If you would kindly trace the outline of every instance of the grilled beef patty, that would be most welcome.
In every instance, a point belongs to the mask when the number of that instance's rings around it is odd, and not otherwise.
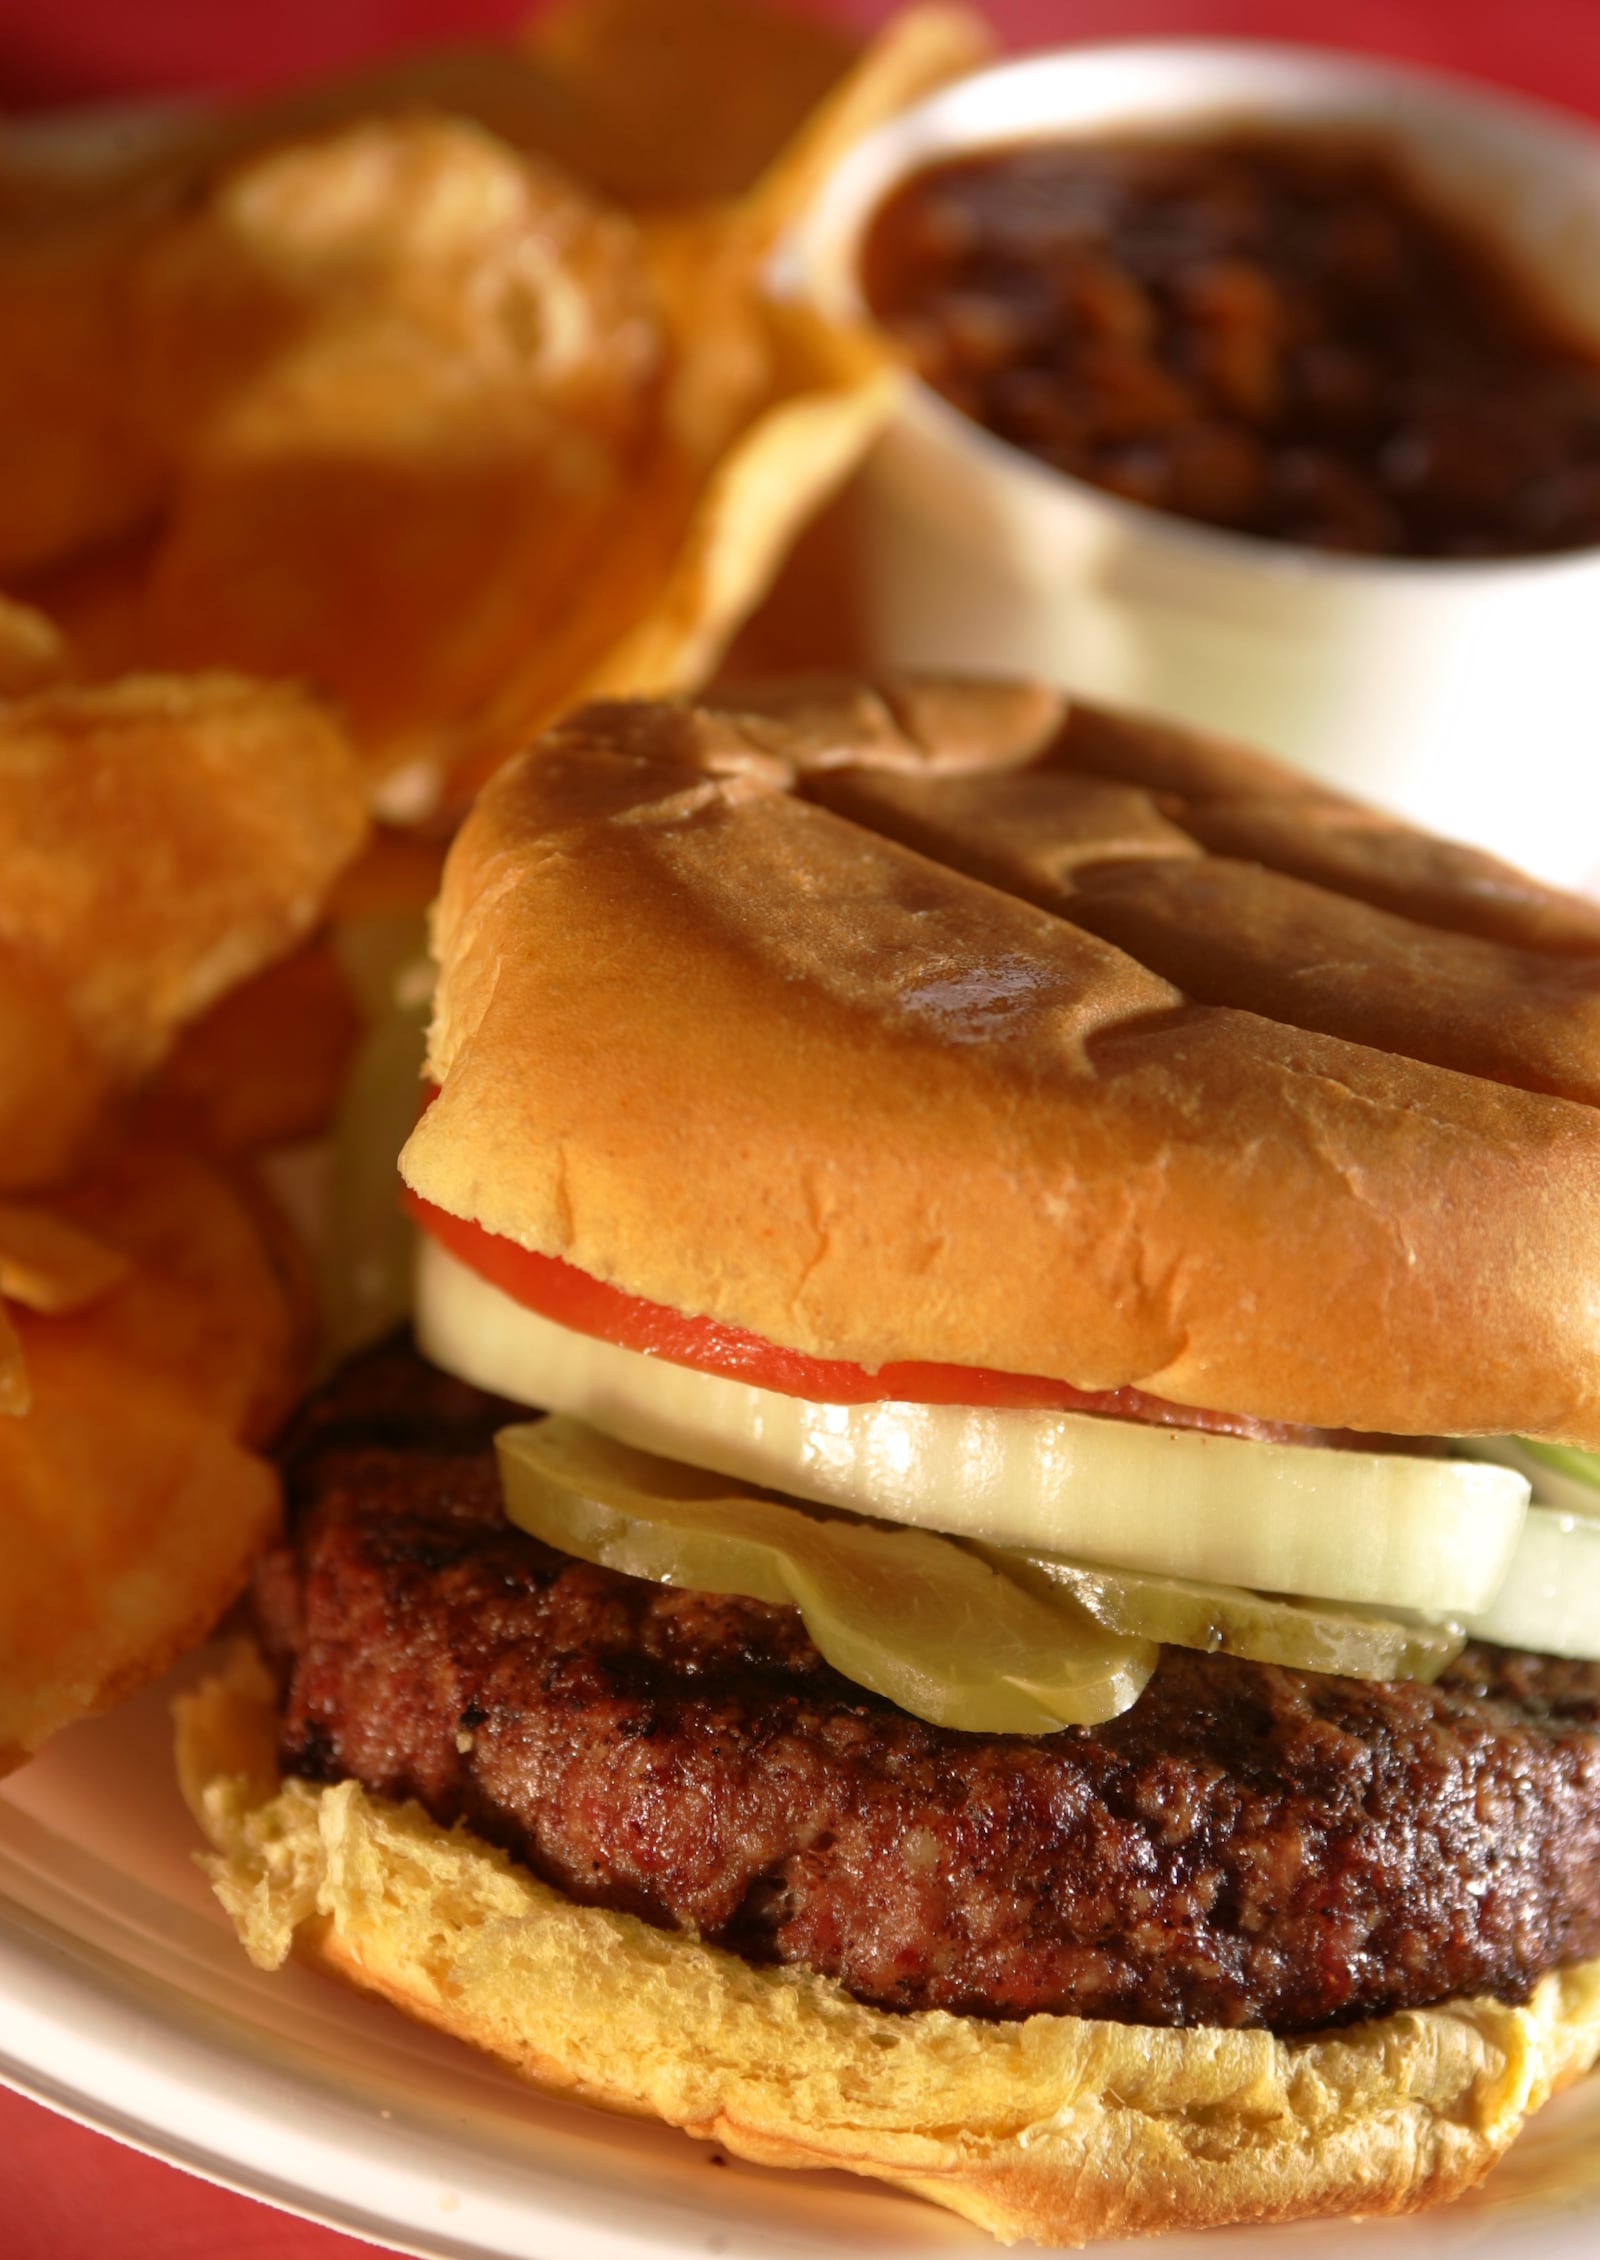
[[[294,1533],[261,1567],[257,1620],[285,1687],[281,1750],[286,1771],[419,1800],[441,1824],[462,1821],[577,1899],[626,1910],[761,1961],[795,1962],[835,1976],[863,2002],[1008,2017],[1055,2010],[1159,2024],[1261,2024],[1287,2034],[1479,1991],[1518,1999],[1546,1968],[1600,1952],[1600,1668],[1470,1647],[1436,1686],[1351,1681],[1168,1649],[1144,1696],[1120,1719],[1039,1739],[963,1734],[926,1725],[842,1678],[818,1656],[793,1609],[660,1587],[573,1561],[504,1522],[489,1437],[508,1409],[390,1349],[363,1360],[307,1411],[286,1443]]]

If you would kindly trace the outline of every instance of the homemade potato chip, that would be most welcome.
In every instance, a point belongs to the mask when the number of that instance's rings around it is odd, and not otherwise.
[[[0,222],[0,454],[0,571],[9,577],[126,530],[158,505],[164,468],[141,431],[129,389],[132,349],[125,290],[137,249],[156,216],[135,199],[131,205]]]
[[[80,1332],[249,1441],[266,1437],[292,1405],[296,1385],[306,1374],[314,1316],[303,1258],[253,1178],[216,1160],[147,1138],[129,1142],[85,1179],[50,1194],[50,1209],[130,1260],[130,1270],[117,1289],[85,1309],[49,1319],[52,1340],[58,1343]]]
[[[330,1124],[364,1027],[363,1016],[327,935],[322,935],[233,990],[183,1030],[140,1105],[140,1120],[148,1127],[165,1126],[223,1153],[244,1152],[310,1137]]]
[[[10,577],[55,567],[90,547],[114,542],[154,520],[162,505],[173,466],[136,380],[140,357],[130,286],[144,249],[187,212],[221,171],[252,156],[364,119],[424,110],[477,122],[516,146],[549,149],[582,123],[573,110],[574,87],[541,63],[531,45],[482,45],[404,55],[351,74],[239,108],[195,109],[155,133],[75,138],[63,147],[0,132],[0,527],[0,572]],[[143,646],[97,673],[149,661]]]
[[[21,1342],[7,1311],[4,1301],[0,1298],[0,1416],[24,1415],[29,1408],[31,1396]]]
[[[83,1308],[122,1282],[131,1268],[131,1258],[44,1204],[0,1201],[0,1296],[50,1316]]]
[[[67,1174],[79,1162],[116,1080],[76,1021],[66,997],[53,982],[0,940],[0,1191],[35,1185]]]
[[[21,1320],[33,1399],[26,1415],[0,1422],[0,1484],[7,1502],[7,1545],[0,1553],[0,1773],[20,1761],[63,1725],[110,1704],[154,1676],[205,1634],[240,1588],[276,1521],[279,1500],[274,1472],[183,1396],[151,1386],[146,1376],[89,1340],[55,1341],[50,1320]]]
[[[96,522],[71,509],[16,552],[52,562],[25,590],[67,625],[83,668],[226,666],[313,682],[343,701],[382,811],[400,822],[430,816],[452,771],[457,791],[593,686],[665,692],[696,678],[759,597],[795,530],[843,477],[887,412],[890,378],[883,349],[800,320],[775,302],[766,267],[775,239],[850,138],[988,50],[978,19],[953,8],[908,10],[856,61],[841,31],[726,0],[573,0],[493,59],[471,50],[405,62],[176,132],[171,151],[141,154],[110,189],[8,234],[0,197],[0,309],[16,233],[55,245],[45,268],[64,302],[44,326],[80,366],[59,396],[73,478],[128,421],[128,492]],[[115,402],[93,395],[115,369]]]
[[[717,679],[745,682],[764,675],[800,674],[819,671],[857,675],[870,672],[872,663],[861,596],[862,559],[857,489],[847,488],[807,525],[789,550],[763,603],[750,615],[722,657]]]
[[[978,68],[994,56],[994,37],[983,17],[972,9],[952,4],[909,7],[893,18],[790,139],[776,151],[746,200],[748,225],[769,244],[791,224],[853,142],[945,82]]]
[[[711,672],[751,605],[752,593],[766,588],[816,504],[817,493],[839,482],[856,462],[892,404],[895,374],[813,321],[802,310],[773,308],[766,333],[771,359],[768,405],[747,423],[698,496],[642,619],[608,650],[578,688],[577,696],[656,694],[693,687]],[[785,378],[797,362],[807,366],[806,382],[791,389]]]
[[[340,874],[329,899],[328,914],[335,923],[393,913],[426,910],[438,892],[447,841],[379,826],[360,855]]]
[[[0,1201],[0,1414],[21,1415],[30,1409],[32,1398],[21,1341],[7,1313],[6,1298],[34,1311],[52,1315],[82,1308],[117,1286],[131,1269],[128,1257],[42,1205]]]
[[[276,1477],[239,1439],[266,1433],[305,1376],[305,1325],[296,1285],[285,1276],[255,1190],[192,1154],[148,1144],[128,1147],[92,1177],[42,1206],[9,1202],[0,1207],[0,1274],[10,1295],[20,1272],[34,1302],[54,1302],[53,1313],[10,1305],[0,1332],[0,1394],[16,1395],[20,1375],[27,1407],[0,1421],[0,1497],[5,1501],[5,1543],[0,1546],[0,1771],[72,1718],[101,1707],[158,1672],[205,1631],[236,1592],[277,1517]],[[22,1355],[7,1359],[8,1332]]]
[[[55,626],[69,660],[71,678],[81,682],[102,682],[137,671],[145,645],[145,591],[153,548],[152,531],[143,528],[134,534],[73,554],[17,584],[28,605]]]
[[[0,131],[0,727],[0,1498],[0,1768],[162,1668],[236,1593],[276,1515],[276,1481],[249,1449],[286,1411],[313,1347],[306,1260],[251,1179],[195,1152],[295,1139],[327,1120],[360,1020],[337,955],[403,932],[437,875],[434,844],[389,839],[357,862],[369,800],[404,820],[427,815],[580,694],[682,687],[709,670],[811,510],[847,473],[887,410],[894,380],[881,348],[782,302],[768,272],[773,244],[848,139],[985,50],[973,19],[950,9],[913,10],[862,58],[845,32],[727,0],[566,0],[516,43],[418,56],[230,113],[198,114],[100,164],[28,167]],[[354,925],[313,940],[330,903]]]
[[[649,430],[662,341],[643,249],[632,226],[542,161],[520,157],[471,126],[423,118],[367,125],[260,160],[226,182],[209,207],[175,230],[141,275],[153,417],[194,438],[173,490],[169,530],[153,561],[146,618],[150,649],[169,666],[218,662],[313,679],[340,695],[366,757],[380,771],[434,756],[442,734],[490,695],[536,625],[583,575],[604,529],[628,507],[630,471]]]
[[[63,676],[68,670],[67,643],[58,627],[42,612],[0,596],[0,699],[23,695]]]
[[[677,204],[742,193],[860,54],[857,33],[812,12],[748,4],[750,0],[568,0],[540,11],[517,38],[410,50],[234,107],[194,108],[153,133],[105,135],[61,153],[49,142],[8,136],[0,119],[0,228],[84,222],[88,215],[179,206],[220,169],[248,157],[366,119],[423,111],[473,122],[512,146],[552,157],[621,203]]]
[[[331,333],[369,333],[403,358],[393,390],[404,393],[412,355],[424,352],[459,357],[469,392],[486,382],[617,441],[634,430],[659,353],[649,279],[633,225],[548,160],[524,156],[469,122],[422,114],[361,122],[259,157],[222,177],[198,209],[172,224],[138,264],[129,286],[139,315],[145,419],[171,448],[190,443],[262,372]],[[421,435],[431,432],[425,394],[417,415]]]
[[[569,0],[540,14],[524,37],[523,49],[561,91],[562,139],[540,142],[602,191],[636,208],[697,204],[742,196],[856,61],[861,42],[851,31],[816,14],[752,7],[743,0]]]
[[[298,690],[225,677],[131,679],[105,689],[52,689],[0,708],[0,1187],[44,1180],[67,1167],[109,1089],[143,1074],[163,1054],[175,1031],[231,986],[290,948],[311,926],[335,875],[359,847],[367,828],[358,768],[338,728],[322,707]]]

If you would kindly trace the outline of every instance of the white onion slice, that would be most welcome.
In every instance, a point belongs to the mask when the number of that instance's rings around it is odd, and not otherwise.
[[[681,1366],[575,1332],[520,1305],[423,1235],[418,1284],[418,1338],[427,1356],[483,1388],[580,1418],[636,1447],[807,1499],[1006,1546],[1068,1553],[1088,1560],[1276,1592],[1453,1614],[1484,1608],[1502,1581],[1520,1530],[1529,1487],[1515,1472],[1490,1465],[1277,1444],[1067,1412],[898,1403],[819,1404]]]
[[[1452,1448],[1463,1457],[1509,1467],[1529,1479],[1534,1502],[1578,1517],[1600,1517],[1600,1456],[1569,1447],[1554,1446],[1514,1436],[1463,1438],[1455,1441]]]
[[[1581,1660],[1600,1660],[1600,1490],[1580,1473],[1586,1462],[1600,1465],[1591,1454],[1528,1445],[1517,1437],[1465,1441],[1460,1448],[1477,1458],[1511,1467],[1531,1479],[1534,1498],[1504,1581],[1489,1606],[1466,1620],[1470,1635],[1510,1647]]]
[[[1529,1508],[1522,1535],[1504,1582],[1487,1608],[1465,1618],[1469,1634],[1512,1648],[1575,1659],[1600,1660],[1600,1519],[1535,1504]]]

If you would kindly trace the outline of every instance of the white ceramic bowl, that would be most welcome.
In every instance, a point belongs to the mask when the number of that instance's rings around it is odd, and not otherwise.
[[[864,599],[873,652],[885,662],[1039,673],[1088,696],[1181,718],[1273,748],[1352,790],[1568,885],[1600,880],[1600,548],[1534,560],[1440,563],[1358,559],[1231,535],[1109,496],[998,441],[916,383],[864,474]],[[1293,123],[1353,127],[1391,137],[1418,176],[1455,210],[1492,226],[1584,329],[1600,340],[1600,135],[1546,108],[1410,69],[1306,49],[1226,42],[1148,43],[1076,49],[1024,59],[959,82],[861,142],[825,186],[795,245],[802,286],[835,315],[862,315],[857,248],[877,206],[903,177],[944,156],[1029,139]]]

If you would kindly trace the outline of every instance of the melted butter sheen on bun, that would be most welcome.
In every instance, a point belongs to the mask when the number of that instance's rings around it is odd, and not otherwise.
[[[1114,719],[1035,688],[922,680],[781,686],[703,706],[605,703],[579,711],[494,779],[451,852],[438,921],[441,978],[429,1069],[441,1089],[401,1161],[406,1180],[429,1201],[626,1289],[822,1357],[951,1361],[1152,1393],[1274,1420],[1405,1433],[1514,1429],[1600,1445],[1600,910],[1368,811],[1257,755],[1161,726]]]
[[[961,2213],[1003,2240],[1074,2246],[1097,2236],[1323,2214],[1399,2212],[1460,2193],[1487,2173],[1531,2110],[1586,2069],[1600,2047],[1600,1962],[1547,1976],[1524,2007],[1463,2000],[1318,2037],[1284,2041],[1258,2030],[1166,2029],[1043,2015],[1001,2024],[929,2010],[901,2016],[855,2003],[836,1985],[798,1969],[762,1968],[624,1915],[578,1906],[470,1837],[344,1783],[277,1782],[270,1686],[258,1663],[244,1662],[179,1703],[179,1757],[186,1795],[215,1849],[211,1876],[254,1961],[275,1968],[292,1951],[495,2055],[542,2090],[673,2123],[760,2164],[839,2167],[901,2186]]]

